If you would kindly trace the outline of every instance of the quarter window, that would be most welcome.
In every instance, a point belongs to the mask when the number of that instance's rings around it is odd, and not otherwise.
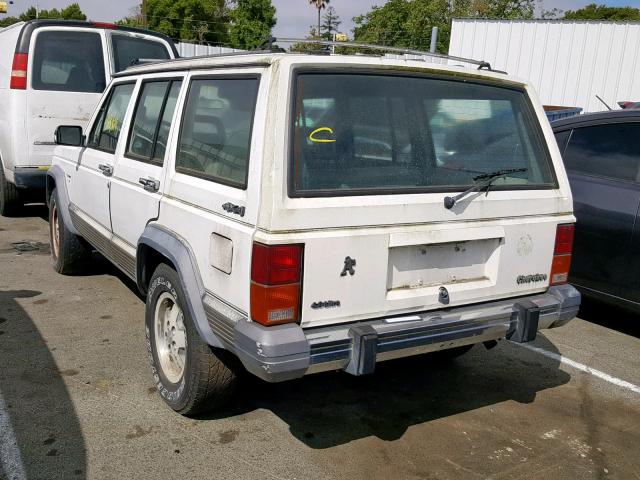
[[[633,181],[638,180],[638,169],[640,161],[640,123],[616,123],[612,124],[584,127],[574,129],[564,155],[564,159],[567,170],[575,173]]]
[[[106,85],[105,80],[104,61],[101,37],[98,33],[88,32],[58,31],[43,31],[37,35],[37,42],[35,47],[32,73],[33,77],[32,86],[35,90],[99,93],[103,92]]]
[[[181,81],[156,81],[143,83],[132,125],[127,151],[127,156],[146,161],[162,164],[164,157],[168,135],[180,87]]]
[[[235,78],[231,79],[197,79],[192,82],[187,101],[180,136],[176,161],[176,171],[213,180],[228,185],[242,188],[246,187],[252,125],[259,82],[258,78]]]
[[[117,85],[113,88],[109,97],[103,104],[92,130],[89,139],[88,146],[111,153],[115,152],[126,111],[134,88],[134,84],[130,83]]]

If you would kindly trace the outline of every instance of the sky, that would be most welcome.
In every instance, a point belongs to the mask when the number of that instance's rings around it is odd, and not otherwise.
[[[303,37],[309,32],[309,26],[316,23],[317,19],[316,10],[310,6],[308,0],[272,0],[277,12],[277,24],[274,30],[274,35],[284,37]],[[76,0],[89,19],[101,21],[114,21],[128,15],[135,5],[139,4],[139,0]],[[350,34],[353,27],[352,17],[368,12],[373,5],[383,5],[386,0],[331,0],[331,4],[336,10],[342,22],[339,30]],[[640,0],[544,0],[544,9],[558,8],[562,10],[574,10],[590,3],[606,4],[610,6],[632,6],[640,8]],[[17,16],[30,6],[36,4],[35,0],[14,0],[14,5],[9,6],[9,15]],[[39,0],[39,7],[44,9],[63,8],[75,0]]]

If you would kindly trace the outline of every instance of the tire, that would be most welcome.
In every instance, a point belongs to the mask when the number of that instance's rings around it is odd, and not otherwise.
[[[86,270],[91,261],[91,254],[92,250],[86,241],[82,238],[70,232],[66,227],[59,213],[59,202],[56,189],[54,189],[51,195],[49,206],[49,231],[51,250],[51,260],[54,270],[59,273],[65,275],[76,274]]]
[[[15,186],[6,179],[2,163],[0,163],[0,215],[5,216],[13,216],[21,206],[19,191]]]
[[[237,388],[239,367],[237,359],[227,351],[214,349],[200,338],[194,322],[185,306],[186,298],[179,277],[174,269],[165,264],[160,264],[151,279],[146,304],[145,323],[148,352],[154,383],[163,400],[175,411],[184,415],[191,415],[223,407],[231,401]]]

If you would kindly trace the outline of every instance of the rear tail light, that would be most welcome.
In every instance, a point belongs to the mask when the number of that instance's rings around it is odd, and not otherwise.
[[[267,326],[288,323],[297,322],[299,318],[299,309],[301,297],[301,286],[303,246],[298,244],[290,245],[278,245],[270,246],[254,242],[252,256],[251,281],[250,297],[251,301],[251,316],[254,321]]]
[[[11,74],[10,85],[10,89],[26,89],[27,83],[27,75],[28,59],[28,55],[23,53],[15,53],[14,55]]]
[[[575,224],[565,224],[557,226],[554,254],[550,276],[550,285],[556,285],[566,283],[568,280],[571,263],[573,245],[575,230]]]

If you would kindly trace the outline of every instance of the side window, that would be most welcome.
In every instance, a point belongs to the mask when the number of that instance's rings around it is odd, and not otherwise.
[[[32,89],[39,90],[96,93],[102,93],[106,86],[105,80],[104,61],[101,37],[98,33],[92,32],[57,31],[43,31],[38,34],[35,47],[32,71]]]
[[[143,39],[121,34],[112,34],[112,41],[115,71],[119,72],[132,65],[135,60],[142,59],[169,59],[170,55],[165,44],[158,41]]]
[[[109,97],[103,104],[94,124],[89,137],[88,147],[99,149],[114,154],[124,118],[135,84],[131,83],[117,85],[113,88]]]
[[[568,171],[584,174],[633,181],[638,180],[638,169],[640,161],[640,123],[616,123],[589,127],[583,127],[574,129],[564,155],[565,165]]]
[[[144,161],[152,161],[161,165],[164,159],[167,138],[181,83],[181,81],[173,81],[155,81],[143,83],[135,112],[127,149],[127,156]]]
[[[197,79],[192,81],[185,107],[176,160],[176,171],[204,178],[235,187],[246,188],[252,125],[259,83],[258,78]]]

